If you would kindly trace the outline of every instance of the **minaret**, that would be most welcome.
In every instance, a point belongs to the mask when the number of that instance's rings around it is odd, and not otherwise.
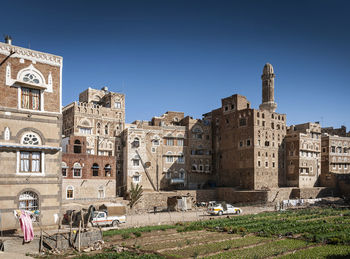
[[[267,110],[271,112],[275,111],[277,107],[277,105],[274,101],[274,80],[275,76],[272,65],[268,63],[266,63],[263,69],[263,73],[261,77],[262,81],[262,104],[259,106],[260,110]]]

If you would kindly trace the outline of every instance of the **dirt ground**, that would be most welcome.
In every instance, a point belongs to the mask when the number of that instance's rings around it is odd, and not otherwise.
[[[189,211],[181,212],[166,212],[148,213],[131,215],[127,215],[127,222],[120,225],[119,228],[126,228],[143,226],[152,225],[156,225],[173,224],[177,222],[204,220],[211,218],[217,218],[220,216],[212,216],[207,213],[205,208],[195,208]],[[256,214],[265,211],[273,211],[275,207],[271,206],[262,205],[260,206],[250,206],[240,207],[243,211],[241,215]],[[224,215],[220,217],[227,217]],[[107,229],[112,229],[110,228],[104,228]]]

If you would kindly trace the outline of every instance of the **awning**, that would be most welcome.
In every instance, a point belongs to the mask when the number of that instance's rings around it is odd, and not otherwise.
[[[61,149],[61,147],[57,147],[43,146],[38,146],[26,145],[22,145],[0,144],[0,149],[13,149],[30,150],[35,150],[52,151],[60,151]]]

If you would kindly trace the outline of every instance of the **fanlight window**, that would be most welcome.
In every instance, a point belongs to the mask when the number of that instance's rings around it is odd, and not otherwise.
[[[28,73],[24,75],[23,80],[24,82],[36,84],[40,84],[40,81],[35,74],[29,73]]]
[[[32,133],[28,133],[26,134],[25,134],[22,140],[22,144],[31,145],[38,145],[40,144],[40,140],[38,136],[36,134]]]

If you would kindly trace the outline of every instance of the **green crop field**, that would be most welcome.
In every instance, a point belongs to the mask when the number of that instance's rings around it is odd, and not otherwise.
[[[100,253],[80,255],[80,258],[269,258],[273,257],[278,258],[350,258],[350,208],[310,208],[277,212],[271,212],[252,215],[234,216],[227,218],[219,218],[212,220],[201,221],[171,225],[115,230],[104,232],[104,237],[108,248]],[[113,250],[117,246],[126,248],[126,252],[118,253]]]

